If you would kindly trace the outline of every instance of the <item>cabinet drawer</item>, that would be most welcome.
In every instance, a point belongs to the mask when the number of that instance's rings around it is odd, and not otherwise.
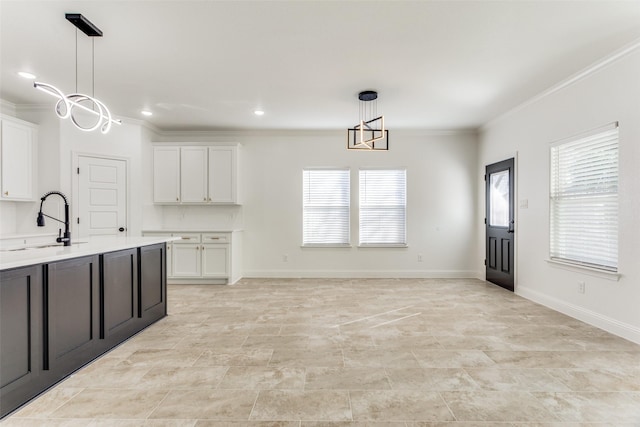
[[[205,234],[202,234],[202,243],[216,243],[225,244],[230,242],[230,237],[229,233],[209,233]]]
[[[180,237],[181,239],[173,242],[174,244],[191,243],[200,243],[201,241],[201,237],[200,233],[173,233],[174,238],[175,237]]]

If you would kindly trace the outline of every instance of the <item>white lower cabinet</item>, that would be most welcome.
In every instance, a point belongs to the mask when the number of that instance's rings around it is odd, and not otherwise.
[[[168,231],[164,232],[156,231],[144,231],[145,236],[169,236],[181,238],[167,244],[167,275],[169,284],[234,283],[241,278],[239,252],[241,242],[239,236],[240,231],[226,232],[192,232]]]
[[[216,244],[207,244],[202,246],[202,277],[225,278],[229,276],[229,249],[228,245]]]
[[[172,273],[171,277],[184,277],[186,278],[201,277],[201,257],[200,244],[184,244],[176,241],[172,246],[173,251],[171,263],[172,265]]]

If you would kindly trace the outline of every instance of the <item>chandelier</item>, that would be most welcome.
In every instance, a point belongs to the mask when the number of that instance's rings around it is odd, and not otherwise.
[[[98,129],[104,134],[108,133],[114,123],[120,125],[122,121],[114,119],[105,104],[94,97],[84,94],[78,93],[77,84],[77,65],[78,55],[76,42],[76,93],[65,95],[61,90],[50,84],[39,82],[34,82],[34,87],[52,96],[58,98],[55,108],[55,112],[60,119],[70,118],[73,124],[80,130],[89,132]],[[90,37],[102,37],[103,32],[81,14],[73,13],[67,13],[64,17],[76,26],[76,39],[77,41],[77,31],[80,30]],[[88,126],[80,123],[74,114],[74,108],[76,108],[96,116],[96,122]],[[94,43],[92,38],[92,87],[94,87],[95,80],[94,75]]]
[[[388,131],[384,125],[384,115],[378,116],[377,109],[377,101],[378,95],[377,91],[367,90],[359,93],[357,98],[361,101],[359,110],[360,120],[358,124],[352,128],[348,128],[347,141],[347,148],[355,150],[389,150]]]

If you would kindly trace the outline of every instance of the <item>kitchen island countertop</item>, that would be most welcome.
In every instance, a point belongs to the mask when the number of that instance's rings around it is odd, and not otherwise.
[[[4,270],[37,264],[46,263],[104,253],[178,240],[180,237],[156,236],[137,237],[129,236],[108,236],[102,237],[81,238],[73,239],[70,246],[57,245],[54,239],[46,248],[41,245],[27,246],[0,250],[0,270]]]

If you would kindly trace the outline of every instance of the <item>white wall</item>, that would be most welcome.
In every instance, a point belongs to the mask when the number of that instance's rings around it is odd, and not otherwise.
[[[99,131],[89,132],[80,131],[71,123],[67,120],[61,121],[60,130],[60,183],[61,191],[67,195],[73,196],[74,179],[77,181],[76,166],[73,162],[80,155],[90,155],[127,160],[128,166],[127,172],[128,192],[127,196],[128,218],[127,226],[129,235],[140,235],[142,227],[142,170],[140,166],[142,162],[142,129],[139,122],[128,119],[124,119],[122,125],[114,125],[108,134],[103,134]],[[72,203],[72,216],[77,217],[77,205]]]
[[[241,143],[241,208],[146,206],[144,229],[153,228],[160,217],[163,227],[185,226],[191,228],[207,225],[212,227],[228,225],[241,227],[244,231],[244,277],[476,277],[479,273],[474,263],[476,227],[476,134],[467,132],[434,132],[412,133],[391,130],[391,149],[387,152],[356,152],[346,150],[345,132],[266,132],[258,134],[235,133],[215,134],[168,134],[157,136],[156,141],[185,142]],[[408,248],[357,248],[357,168],[370,167],[403,167],[407,169],[408,204],[407,217]],[[302,248],[302,168],[313,167],[350,167],[352,171],[352,248]],[[147,211],[153,220],[147,225]],[[423,261],[418,263],[418,254],[422,254]]]
[[[615,54],[605,60],[602,67],[594,67],[592,72],[587,71],[566,84],[560,84],[554,89],[485,126],[480,135],[478,177],[482,176],[485,165],[517,154],[517,191],[519,200],[528,200],[528,209],[517,208],[516,236],[517,240],[516,279],[516,293],[523,296],[640,343],[640,178],[640,46],[630,52]],[[545,261],[549,256],[549,143],[610,123],[619,121],[620,165],[619,281],[611,280],[583,271],[569,270],[552,265]],[[484,257],[484,231],[479,229],[476,265],[480,266]],[[484,188],[478,185],[479,216],[484,218]],[[586,283],[585,294],[578,293],[578,280]]]
[[[114,157],[126,159],[129,163],[128,176],[129,235],[137,235],[141,234],[142,218],[142,172],[142,128],[139,121],[125,119],[121,126],[113,126],[111,132],[106,135],[96,132],[84,132],[77,129],[67,120],[60,120],[51,108],[15,108],[11,115],[39,126],[38,133],[37,154],[38,162],[35,166],[37,175],[37,188],[34,202],[0,202],[0,213],[2,217],[1,235],[24,234],[57,233],[62,224],[46,219],[46,226],[42,228],[36,227],[36,218],[40,203],[40,196],[49,191],[60,191],[66,195],[70,203],[72,216],[77,213],[77,207],[73,199],[72,180],[76,179],[75,170],[72,164],[74,155],[85,154]],[[64,215],[64,205],[59,197],[47,198],[45,211],[51,215],[61,219]],[[77,232],[72,221],[71,226],[72,236],[77,236]]]

